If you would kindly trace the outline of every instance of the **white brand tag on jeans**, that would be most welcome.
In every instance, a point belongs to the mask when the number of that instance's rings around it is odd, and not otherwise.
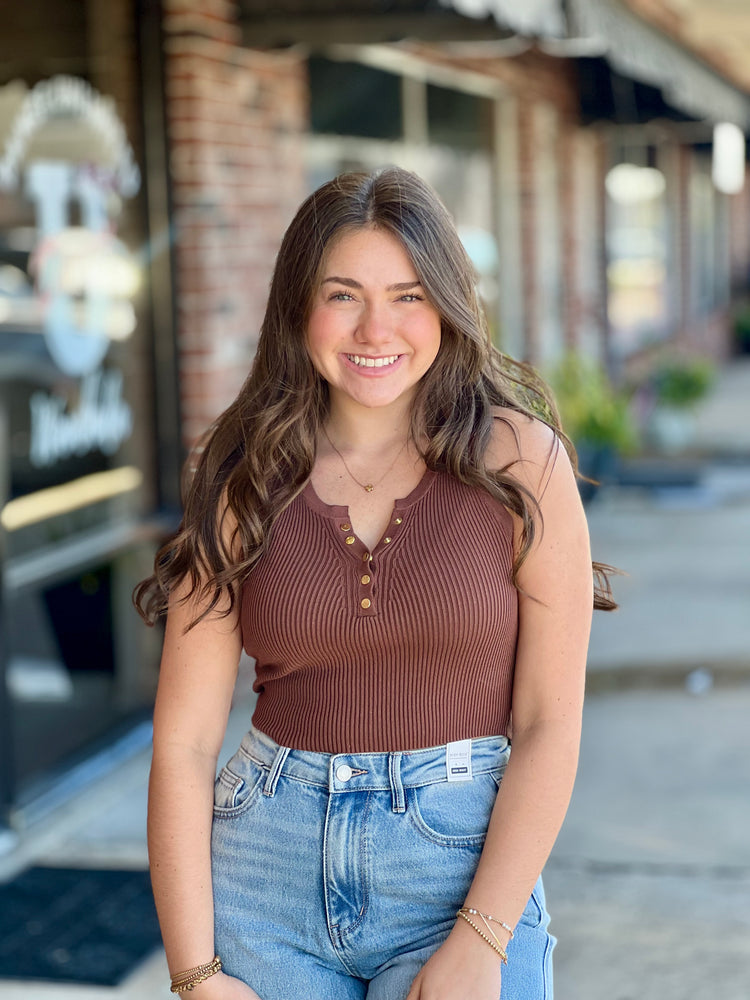
[[[447,780],[451,782],[472,780],[471,756],[471,739],[448,743],[446,747],[446,758]]]

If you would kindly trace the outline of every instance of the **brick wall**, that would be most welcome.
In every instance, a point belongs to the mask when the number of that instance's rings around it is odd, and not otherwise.
[[[521,282],[523,291],[524,343],[524,359],[533,363],[537,361],[539,354],[539,315],[536,283],[537,223],[538,200],[535,179],[534,161],[535,157],[533,103],[525,99],[518,101],[518,115],[519,187],[521,239],[520,253],[521,261]]]
[[[227,0],[165,0],[165,81],[174,209],[179,370],[184,440],[188,446],[234,398],[249,369],[263,315],[272,266],[283,232],[304,195],[303,138],[307,128],[307,88],[304,62],[297,54],[264,52],[241,47],[235,5]]]
[[[565,346],[579,351],[601,361],[605,361],[607,320],[606,313],[606,273],[604,219],[605,206],[606,144],[601,134],[594,128],[575,128],[569,125],[561,134],[561,205],[563,216],[562,238],[563,298],[564,312],[563,325]]]

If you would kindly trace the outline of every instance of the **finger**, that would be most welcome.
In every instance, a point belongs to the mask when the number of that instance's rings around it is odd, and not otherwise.
[[[419,977],[413,982],[409,992],[407,995],[406,1000],[420,1000],[421,994],[421,988],[419,982]]]

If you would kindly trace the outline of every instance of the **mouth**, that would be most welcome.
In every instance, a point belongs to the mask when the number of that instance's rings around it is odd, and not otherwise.
[[[345,354],[347,360],[358,367],[365,368],[385,368],[395,364],[402,355],[394,355],[382,357],[371,357],[352,354]]]

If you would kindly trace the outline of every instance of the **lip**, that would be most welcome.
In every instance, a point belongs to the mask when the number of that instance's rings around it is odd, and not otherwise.
[[[377,366],[362,366],[350,360],[350,356],[363,357],[371,358],[376,360],[395,356],[396,352],[383,355],[371,355],[361,354],[357,352],[345,352],[340,355],[342,362],[345,367],[361,376],[371,378],[384,377],[394,372],[399,369],[406,355],[399,354],[396,361],[387,365]]]

